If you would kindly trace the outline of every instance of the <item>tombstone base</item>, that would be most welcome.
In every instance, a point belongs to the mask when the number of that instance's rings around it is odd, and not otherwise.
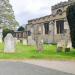
[[[40,48],[37,49],[38,52],[42,52],[43,50],[43,48],[38,49]]]
[[[62,49],[62,47],[58,47],[57,50],[57,52],[62,52],[63,47]]]
[[[37,46],[37,50],[38,52],[42,52],[43,50],[43,44],[37,43],[39,44],[35,46]]]
[[[10,51],[6,51],[5,49],[4,53],[15,53],[15,51],[14,50]]]
[[[70,48],[65,48],[65,52],[70,52]]]

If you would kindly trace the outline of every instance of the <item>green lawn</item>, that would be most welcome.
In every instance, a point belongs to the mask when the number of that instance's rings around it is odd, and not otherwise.
[[[72,50],[70,51],[72,52],[66,53],[64,51],[61,53],[57,53],[56,50],[56,46],[54,45],[44,45],[44,51],[40,53],[37,52],[35,47],[33,46],[25,46],[19,43],[19,44],[16,45],[16,52],[11,54],[5,53],[3,53],[3,44],[0,44],[0,59],[43,59],[56,60],[75,60],[75,50],[74,49]]]

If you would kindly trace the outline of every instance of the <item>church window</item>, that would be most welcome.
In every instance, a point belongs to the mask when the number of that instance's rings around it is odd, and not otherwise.
[[[64,33],[64,20],[61,20],[56,22],[57,30],[57,34],[61,34]]]
[[[28,36],[31,36],[31,31],[28,31]]]
[[[49,32],[49,23],[44,23],[45,33],[46,34],[50,33]]]

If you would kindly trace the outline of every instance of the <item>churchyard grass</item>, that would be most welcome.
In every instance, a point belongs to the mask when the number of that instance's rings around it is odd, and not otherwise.
[[[73,49],[72,48],[71,52],[65,53],[64,51],[60,53],[57,53],[56,50],[56,45],[49,45],[45,44],[44,47],[44,51],[42,52],[37,52],[36,47],[34,46],[25,46],[19,43],[16,45],[16,52],[14,53],[10,53],[12,54],[5,53],[3,52],[3,48],[4,44],[0,44],[0,59],[42,59],[55,60],[75,60],[75,50]]]

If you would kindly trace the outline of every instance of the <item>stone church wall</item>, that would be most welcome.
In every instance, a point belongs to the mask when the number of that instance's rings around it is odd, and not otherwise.
[[[64,30],[69,30],[68,21],[67,23],[66,14],[66,10],[68,6],[69,5],[73,2],[68,1],[66,2],[62,2],[54,6],[52,6],[52,13],[53,14],[42,17],[34,19],[28,21],[28,30],[32,31],[31,30],[33,27],[33,30],[34,34],[33,32],[31,36],[33,36],[33,39],[36,34],[35,33],[37,30],[38,26],[40,26],[42,31],[43,39],[43,41],[47,43],[51,43],[55,42],[56,43],[62,39],[63,36],[64,38],[64,34],[62,37],[62,34],[57,34],[57,27],[56,22],[62,20],[64,21]],[[49,32],[50,33],[46,34],[45,33],[44,23],[48,22],[49,22]]]

